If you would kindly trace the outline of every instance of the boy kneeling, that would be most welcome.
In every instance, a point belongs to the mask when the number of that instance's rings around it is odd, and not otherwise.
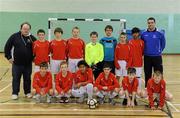
[[[159,109],[161,110],[163,108],[165,101],[165,100],[170,101],[171,101],[173,97],[171,93],[169,93],[166,89],[166,84],[162,74],[160,71],[155,71],[152,78],[149,79],[147,85],[147,90],[145,90],[144,97],[147,97],[148,96],[149,103],[150,107],[152,110]],[[157,105],[157,109],[154,104],[156,101]]]
[[[127,107],[135,107],[133,106],[137,105],[136,99],[136,95],[141,96],[141,92],[142,91],[138,90],[138,79],[136,77],[136,69],[134,68],[128,68],[128,76],[123,78],[125,79],[122,80],[122,85],[123,89],[121,89],[119,93],[120,95],[120,97],[125,96],[125,97],[123,101],[123,105],[127,105]]]
[[[37,102],[41,102],[43,100],[41,99],[47,97],[47,102],[50,103],[51,101],[51,96],[53,95],[52,82],[52,75],[48,70],[48,64],[46,62],[42,62],[40,65],[40,71],[39,71],[34,74],[33,83],[33,90],[32,94],[35,95]]]
[[[91,67],[90,69],[88,65],[84,60],[80,60],[82,61],[79,61],[77,65],[79,69],[75,74],[74,82],[74,86],[72,90],[72,94],[74,97],[78,97],[79,98],[78,101],[79,103],[83,103],[85,95],[86,93],[88,96],[87,104],[89,104],[89,102],[92,98],[93,94],[93,73]]]
[[[105,97],[106,95],[109,99],[109,103],[113,105],[115,105],[115,103],[113,99],[114,97],[118,95],[119,89],[119,84],[114,74],[110,72],[111,70],[111,69],[110,65],[106,64],[105,64],[103,68],[103,71],[105,72],[100,73],[100,74],[96,80],[94,89],[95,93],[99,98],[99,103],[102,104],[104,103]]]
[[[57,98],[60,98],[60,102],[63,103],[68,103],[69,101],[70,95],[71,97],[71,92],[73,81],[73,77],[71,73],[71,72],[68,71],[68,63],[66,61],[62,61],[60,65],[60,72],[57,74],[55,84],[56,82],[55,86],[56,84],[55,88],[56,86],[55,94]]]

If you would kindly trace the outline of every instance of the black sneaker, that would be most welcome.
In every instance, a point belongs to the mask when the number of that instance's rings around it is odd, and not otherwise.
[[[116,104],[113,98],[109,98],[109,102],[111,105],[115,105]]]
[[[99,104],[104,104],[104,98],[99,98]]]
[[[68,103],[69,101],[70,100],[66,97],[65,96],[64,103]]]
[[[59,100],[59,103],[65,103],[64,100],[65,102],[65,97],[61,97]]]
[[[122,105],[125,106],[127,105],[127,99],[124,99]]]
[[[138,105],[136,99],[134,99],[134,105],[137,106]]]

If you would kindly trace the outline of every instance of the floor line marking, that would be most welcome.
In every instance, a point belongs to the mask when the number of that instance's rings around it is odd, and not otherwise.
[[[12,85],[12,83],[10,83],[2,89],[1,88],[0,93],[2,92]]]

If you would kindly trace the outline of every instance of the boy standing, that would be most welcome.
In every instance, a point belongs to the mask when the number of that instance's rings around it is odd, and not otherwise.
[[[85,50],[85,59],[88,65],[93,69],[93,73],[95,78],[96,79],[101,71],[101,62],[103,61],[104,55],[103,48],[102,44],[101,44],[97,42],[98,34],[98,33],[94,31],[90,33],[91,42],[86,45]]]
[[[115,38],[112,36],[113,28],[111,25],[107,25],[105,28],[105,32],[106,36],[101,39],[100,42],[103,46],[104,50],[104,57],[103,64],[107,63],[110,64],[112,69],[111,68],[111,72],[115,73],[114,59],[114,55],[115,49],[117,42],[116,38]]]
[[[80,38],[79,37],[80,29],[78,27],[74,27],[72,30],[72,33],[73,37],[69,39],[68,39],[67,43],[68,57],[68,61],[69,65],[68,65],[70,72],[75,73],[77,69],[77,63],[84,58],[85,49],[85,45],[84,41]]]
[[[120,80],[121,77],[123,77],[127,76],[127,69],[131,66],[132,60],[132,52],[130,46],[127,42],[127,37],[126,33],[122,32],[120,35],[119,39],[120,41],[117,45],[115,51],[115,64],[116,70],[115,68],[116,75],[118,80]]]
[[[54,31],[55,39],[50,42],[50,49],[52,57],[51,64],[51,71],[54,75],[54,78],[56,78],[56,74],[60,71],[60,64],[61,62],[66,60],[67,58],[67,45],[66,41],[62,39],[63,31],[61,28],[57,27]]]
[[[49,46],[49,41],[45,40],[45,31],[43,29],[39,29],[37,32],[37,37],[38,35],[39,40],[36,40],[33,45],[33,53],[35,57],[34,59],[35,67],[34,72],[40,71],[39,70],[39,65],[43,62],[44,62],[48,63],[49,61],[49,55],[50,51]]]
[[[132,29],[132,33],[133,39],[130,40],[129,43],[131,47],[132,55],[132,62],[131,66],[135,68],[136,70],[136,76],[138,79],[139,83],[139,87],[141,90],[142,78],[142,70],[143,62],[142,58],[144,51],[144,41],[139,38],[140,36],[140,29],[136,27],[135,27]]]

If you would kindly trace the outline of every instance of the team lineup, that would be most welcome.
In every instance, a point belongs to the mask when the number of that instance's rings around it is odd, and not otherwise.
[[[127,35],[124,31],[119,35],[118,40],[112,36],[113,28],[111,25],[107,25],[104,29],[106,35],[98,41],[98,33],[93,30],[90,34],[91,43],[85,44],[84,40],[80,38],[80,27],[72,27],[72,37],[66,40],[62,39],[63,29],[59,27],[55,28],[54,33],[55,39],[49,41],[45,39],[46,35],[44,29],[40,29],[37,31],[38,41],[33,35],[29,33],[31,26],[27,21],[20,26],[20,31],[11,35],[9,39],[8,39],[4,48],[5,56],[12,65],[12,99],[14,100],[18,99],[18,95],[20,91],[20,79],[23,74],[23,85],[24,93],[27,98],[34,98],[37,102],[41,102],[41,97],[46,97],[46,101],[50,104],[52,97],[57,98],[57,102],[64,103],[68,103],[71,96],[78,98],[76,103],[83,103],[87,99],[86,103],[91,105],[91,100],[96,101],[96,98],[99,104],[104,104],[106,97],[111,105],[116,105],[115,98],[123,99],[122,105],[129,107],[133,107],[138,105],[136,98],[144,98],[149,100],[149,107],[153,110],[158,109],[162,109],[166,101],[171,101],[173,97],[166,89],[166,83],[163,76],[163,72],[162,53],[166,44],[164,34],[155,27],[156,22],[154,18],[150,16],[147,20],[148,29],[141,33],[139,28],[136,27],[132,28],[132,39],[127,40]],[[144,65],[145,83],[145,90],[142,86],[143,79],[142,78],[143,65]],[[32,80],[32,92],[31,89],[31,77],[32,69],[34,73]],[[32,61],[35,65],[33,70]],[[157,105],[153,104],[157,102]]]

